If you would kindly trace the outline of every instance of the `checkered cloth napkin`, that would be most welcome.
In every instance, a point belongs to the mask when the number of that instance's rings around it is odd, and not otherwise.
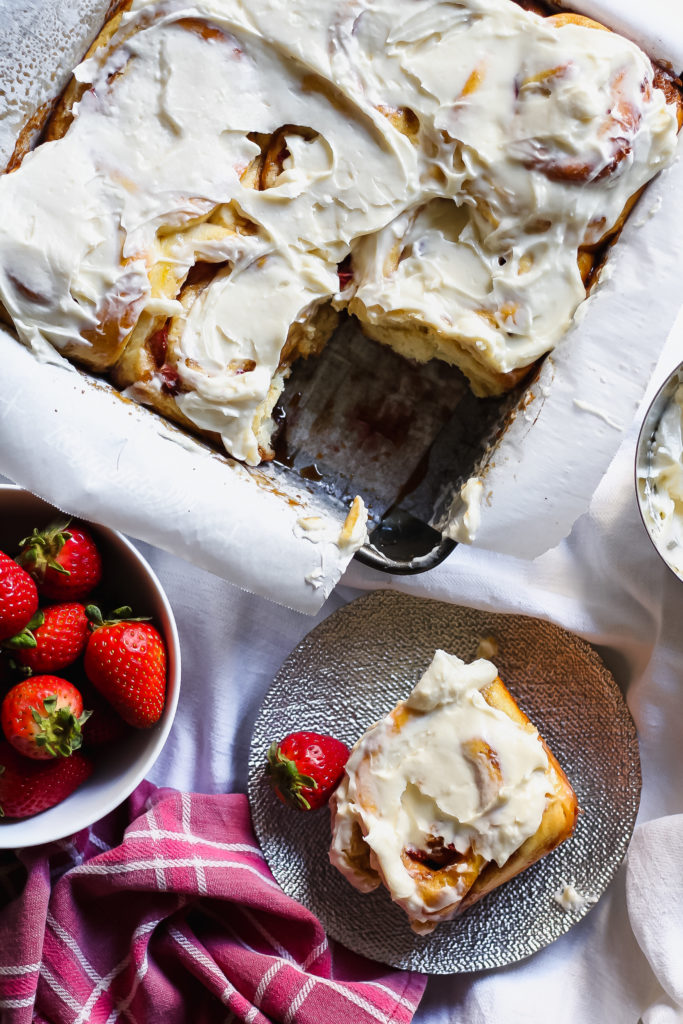
[[[302,1024],[407,1024],[412,1018],[426,983],[423,976],[395,971],[359,957],[329,942],[317,918],[282,892],[269,871],[252,832],[246,798],[242,795],[197,795],[156,788],[145,781],[126,803],[92,827],[58,843],[18,851],[0,863],[0,884],[9,900],[0,914],[0,1021],[4,1024],[114,1024],[117,1020],[129,1024],[224,1024],[228,1022]]]

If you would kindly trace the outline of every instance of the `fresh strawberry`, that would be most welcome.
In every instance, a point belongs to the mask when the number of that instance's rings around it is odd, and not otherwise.
[[[83,746],[88,749],[105,746],[121,741],[125,736],[132,734],[132,729],[120,716],[111,705],[91,684],[87,684],[82,690],[83,699],[91,714],[86,727],[83,731]]]
[[[85,671],[90,681],[127,723],[138,728],[148,728],[155,724],[160,718],[165,703],[167,655],[163,640],[158,631],[149,622],[130,619],[130,608],[119,609],[114,618],[104,621],[96,606],[89,606],[87,610],[95,627],[87,643],[84,660]]]
[[[35,583],[29,574],[9,556],[0,551],[0,642],[20,633],[28,625],[38,608],[38,595]]]
[[[60,670],[73,663],[84,650],[89,634],[89,622],[83,605],[76,602],[48,606],[37,614],[32,621],[36,623],[39,616],[43,619],[18,638],[9,640],[6,645],[14,651],[14,660],[35,674],[51,673]],[[29,631],[34,641],[30,644],[26,635]]]
[[[53,675],[42,675],[29,678],[15,685],[5,696],[0,707],[0,722],[6,738],[18,752],[30,758],[43,759],[67,757],[82,744],[81,728],[89,716],[89,712],[84,712],[81,694],[69,681]]]
[[[52,523],[43,532],[35,529],[31,535],[20,542],[21,551],[16,560],[35,578],[41,597],[53,601],[70,601],[79,600],[91,592],[100,582],[102,574],[102,563],[99,551],[89,531],[85,528],[67,519]]]
[[[92,764],[81,753],[75,753],[67,758],[61,758],[48,762],[25,759],[9,743],[0,742],[0,815],[9,818],[25,818],[43,811],[67,798],[92,773]]]
[[[69,667],[69,679],[81,693],[84,707],[89,711],[88,721],[82,732],[82,743],[84,751],[118,742],[127,736],[134,734],[134,730],[124,721],[111,705],[95,688],[85,674],[82,657]]]
[[[108,703],[103,701],[102,706],[93,710],[92,716],[89,720],[87,729],[84,730],[84,748],[88,750],[109,746],[118,743],[133,732],[132,727],[127,724]]]
[[[312,732],[301,731],[289,734],[280,743],[272,742],[267,755],[267,773],[275,793],[284,803],[301,810],[315,809],[325,804],[340,779],[349,754],[348,748],[340,741],[330,736]]]

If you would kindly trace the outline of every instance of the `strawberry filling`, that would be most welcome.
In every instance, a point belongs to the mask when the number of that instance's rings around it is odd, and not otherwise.
[[[347,287],[353,278],[353,272],[351,260],[351,256],[350,254],[337,266],[337,271],[339,282],[339,288],[341,292]]]
[[[170,321],[168,319],[163,327],[153,333],[150,337],[148,342],[148,346],[157,368],[161,369],[166,361]]]
[[[353,268],[351,264],[351,254],[349,253],[341,262],[337,268],[337,275],[339,279],[339,291],[342,292],[348,287],[353,280]]]
[[[168,363],[164,363],[159,369],[159,373],[162,378],[162,391],[173,396],[177,395],[180,390],[180,378],[176,369]]]
[[[456,850],[453,844],[444,845],[442,839],[436,839],[428,842],[429,850],[410,848],[406,849],[406,854],[413,860],[422,864],[430,870],[437,871],[449,866],[463,859],[461,854]]]

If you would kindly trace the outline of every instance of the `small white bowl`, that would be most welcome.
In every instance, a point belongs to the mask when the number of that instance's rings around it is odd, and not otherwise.
[[[102,553],[106,576],[103,589],[108,599],[106,611],[128,603],[136,615],[149,615],[164,639],[168,654],[168,673],[166,702],[160,721],[150,729],[133,731],[121,741],[93,752],[94,769],[89,779],[64,801],[34,817],[17,820],[0,820],[0,850],[31,846],[63,838],[88,826],[111,811],[127,798],[145,776],[158,757],[172,726],[179,696],[180,678],[180,651],[177,631],[172,609],[155,573],[134,546],[120,533],[99,525],[88,524]],[[63,513],[23,489],[12,485],[0,485],[0,550],[12,556],[16,553],[20,539]]]
[[[656,550],[664,562],[677,578],[683,580],[683,575],[672,563],[671,556],[667,551],[661,525],[654,508],[653,501],[656,494],[656,486],[653,480],[652,461],[656,443],[656,436],[663,416],[677,389],[683,382],[683,363],[680,363],[666,379],[658,390],[645,415],[640,430],[636,448],[635,471],[636,492],[641,519]],[[678,562],[680,566],[680,548],[677,546]]]

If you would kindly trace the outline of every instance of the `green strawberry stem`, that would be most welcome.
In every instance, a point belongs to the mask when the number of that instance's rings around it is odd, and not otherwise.
[[[35,528],[30,536],[20,541],[21,552],[16,560],[40,579],[43,578],[48,567],[64,575],[71,575],[70,571],[61,565],[57,560],[59,554],[66,543],[73,535],[66,529],[70,525],[71,519],[53,521],[42,532]]]
[[[92,630],[105,626],[112,625],[120,621],[131,622],[144,622],[151,621],[151,617],[133,617],[131,607],[127,606],[123,606],[112,611],[105,618],[97,605],[90,604],[85,607],[85,613],[90,622]]]
[[[297,809],[310,810],[310,804],[301,791],[303,788],[317,789],[318,785],[315,779],[300,772],[295,762],[283,754],[277,743],[273,742],[268,750],[266,771],[272,786],[287,804]]]
[[[27,665],[23,665],[15,660],[14,658],[9,658],[8,661],[9,667],[14,676],[15,676],[19,679],[28,679],[34,674],[32,668]]]
[[[36,746],[43,748],[52,756],[68,757],[73,751],[79,749],[82,744],[82,727],[91,715],[92,711],[83,711],[78,718],[66,707],[57,708],[57,695],[51,695],[43,699],[44,714],[40,713],[37,709],[31,706],[30,710],[34,721],[38,727],[35,737]]]
[[[44,611],[38,610],[21,632],[3,642],[2,646],[13,650],[25,648],[33,648],[37,647],[37,642],[32,631],[40,626],[44,624]]]

